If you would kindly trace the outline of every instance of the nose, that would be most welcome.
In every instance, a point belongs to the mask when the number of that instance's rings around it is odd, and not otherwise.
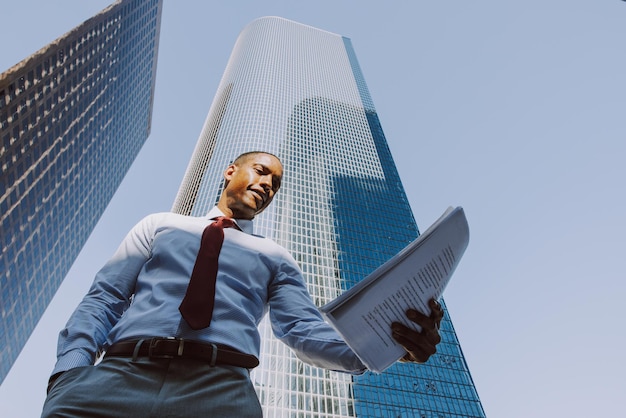
[[[263,188],[266,193],[270,193],[272,190],[272,179],[270,174],[267,174],[260,177],[259,185]]]

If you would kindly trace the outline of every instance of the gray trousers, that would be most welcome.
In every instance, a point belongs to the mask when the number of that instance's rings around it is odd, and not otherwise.
[[[247,369],[231,366],[218,365],[211,367],[206,362],[187,359],[150,359],[141,357],[134,361],[125,357],[108,357],[96,366],[89,366],[72,369],[62,374],[52,387],[44,404],[42,418],[53,417],[57,418],[114,417],[136,418],[177,417],[262,417],[262,411]]]

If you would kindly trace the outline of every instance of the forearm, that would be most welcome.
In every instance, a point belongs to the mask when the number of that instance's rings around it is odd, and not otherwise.
[[[332,370],[358,374],[362,373],[367,369],[356,355],[331,326],[324,321],[318,309],[312,301],[305,284],[300,269],[292,259],[286,257],[278,274],[270,287],[271,292],[270,303],[270,318],[275,336],[293,349],[297,356],[308,364]]]
[[[117,322],[130,302],[130,295],[128,291],[124,292],[110,289],[111,286],[107,283],[110,279],[107,273],[107,265],[98,274],[89,292],[81,302],[69,319],[66,325],[59,334],[57,349],[57,361],[53,373],[77,367],[93,364],[105,342],[109,331]]]
[[[311,323],[306,324],[302,330],[294,330],[288,335],[283,337],[282,340],[293,349],[298,358],[310,365],[336,371],[345,372],[353,374],[361,374],[367,370],[365,366],[356,355],[330,326],[323,321],[315,325]]]
[[[57,363],[53,371],[55,373],[77,367],[93,364],[100,351],[105,343],[109,332],[129,305],[134,290],[137,277],[143,265],[150,254],[151,223],[146,218],[131,230],[113,256],[97,274],[89,291],[69,319],[64,329],[60,332],[57,347]]]

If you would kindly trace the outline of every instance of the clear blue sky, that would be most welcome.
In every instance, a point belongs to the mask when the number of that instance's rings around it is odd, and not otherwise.
[[[488,417],[623,417],[626,388],[626,364],[623,360],[626,284],[624,266],[626,151],[626,81],[626,2],[613,0],[341,1],[165,1],[152,130],[151,135],[13,369],[0,388],[2,417],[39,417],[48,375],[55,361],[56,336],[100,268],[133,224],[148,213],[170,209],[238,32],[248,23],[259,16],[277,15],[351,38],[419,226],[426,228],[449,205],[463,205],[470,223],[472,241],[444,297]],[[60,0],[53,2],[22,0],[2,3],[0,71],[4,70],[105,7],[109,1]]]

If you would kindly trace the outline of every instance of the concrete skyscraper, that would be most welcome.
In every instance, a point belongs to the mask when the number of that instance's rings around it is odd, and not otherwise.
[[[256,233],[272,238],[291,252],[302,268],[311,294],[318,305],[324,304],[363,278],[418,236],[419,232],[349,38],[279,18],[271,17],[256,20],[245,28],[237,40],[172,210],[194,216],[204,215],[217,201],[222,187],[222,171],[236,155],[246,151],[261,150],[276,154],[284,163],[283,185],[274,202],[255,222]],[[396,364],[381,375],[371,373],[355,376],[318,369],[302,363],[272,335],[271,327],[265,319],[260,326],[262,336],[261,365],[251,373],[266,417],[483,417],[484,413],[450,319],[446,313],[441,329],[442,341],[435,356],[425,365]]]
[[[162,4],[162,0],[120,0],[0,75],[0,311],[0,383],[4,378],[100,217],[150,132]]]

